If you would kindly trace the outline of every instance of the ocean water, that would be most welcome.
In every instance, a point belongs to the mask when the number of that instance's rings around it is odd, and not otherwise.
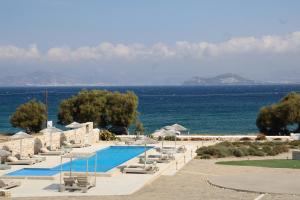
[[[266,105],[274,103],[281,99],[283,96],[292,91],[300,92],[300,85],[274,85],[270,86],[194,86],[171,86],[117,87],[48,87],[49,119],[56,123],[57,119],[57,111],[60,101],[73,95],[83,89],[107,89],[107,90],[124,92],[128,90],[133,91],[139,96],[139,106],[140,118],[143,123],[148,133],[167,125],[178,123],[183,125],[189,129],[190,133],[199,134],[249,134],[258,132],[255,123],[256,117],[260,107]],[[9,119],[18,105],[34,98],[43,101],[45,88],[39,87],[30,87],[6,88],[2,87],[0,90],[0,132],[14,132],[18,130],[10,126]]]

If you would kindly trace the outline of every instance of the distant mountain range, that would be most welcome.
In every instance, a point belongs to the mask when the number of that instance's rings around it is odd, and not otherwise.
[[[37,86],[35,87],[42,86],[113,86],[110,84],[98,81],[97,78],[78,77],[54,72],[44,71],[36,71],[34,72],[23,75],[10,76],[0,77],[0,86],[4,87],[23,86]],[[195,86],[200,85],[204,86],[215,85],[261,85],[284,84],[300,84],[300,82],[283,81],[279,82],[264,82],[247,79],[243,77],[236,74],[230,73],[225,73],[227,74],[222,74],[211,78],[195,77],[183,82],[182,85],[186,85]]]
[[[244,78],[244,77],[235,74],[229,73],[225,73],[227,74],[223,74],[213,77],[209,78],[195,77],[191,78],[191,79],[184,82],[183,85],[204,85],[202,86],[209,85],[248,85],[263,84],[265,83],[261,82]]]
[[[0,78],[0,86],[81,86],[106,85],[100,82],[91,82],[84,81],[76,77],[74,77],[54,72],[42,71],[35,71],[35,72],[20,76],[7,76]]]

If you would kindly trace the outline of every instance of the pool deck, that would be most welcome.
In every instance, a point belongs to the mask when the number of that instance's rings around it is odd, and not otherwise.
[[[157,165],[160,170],[154,174],[122,174],[118,168],[114,168],[106,173],[99,173],[100,177],[97,177],[96,187],[90,189],[87,193],[75,192],[58,192],[59,182],[59,173],[51,178],[54,180],[26,179],[17,179],[21,182],[21,186],[9,190],[12,197],[32,197],[55,196],[84,196],[107,195],[130,195],[153,181],[161,175],[167,175],[172,176],[195,156],[195,149],[203,145],[210,145],[214,143],[210,141],[205,142],[197,141],[179,141],[176,146],[185,145],[187,149],[186,153],[179,153],[175,155],[176,160],[169,163],[158,163]],[[11,170],[0,171],[1,176],[13,171],[24,168],[48,168],[56,166],[60,164],[60,156],[47,156],[46,161],[30,166],[12,166]],[[92,146],[83,148],[73,149],[74,152],[94,152],[109,146],[115,145],[115,142],[100,142]],[[138,163],[138,158],[136,157],[121,165],[134,164]],[[158,154],[155,149],[148,150],[146,154]],[[173,146],[175,142],[164,142],[164,146]],[[155,146],[160,146],[160,144],[156,144]],[[11,177],[9,178],[13,179],[16,177]],[[68,161],[66,158],[64,162]]]

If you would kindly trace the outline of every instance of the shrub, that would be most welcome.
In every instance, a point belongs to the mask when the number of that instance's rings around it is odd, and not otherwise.
[[[243,157],[244,155],[243,151],[240,149],[234,149],[233,151],[233,155],[237,157]]]
[[[266,136],[263,134],[258,134],[255,139],[256,140],[261,141],[262,140],[266,140]]]
[[[167,136],[163,138],[165,141],[175,141],[175,136]]]
[[[212,157],[208,154],[204,154],[200,156],[200,159],[210,159]]]
[[[280,138],[275,138],[272,140],[277,141],[282,141],[282,139]]]
[[[248,151],[249,153],[249,155],[254,156],[264,156],[265,155],[263,151],[261,150],[256,149],[252,147],[249,147]]]
[[[238,140],[242,141],[252,141],[252,139],[248,137],[243,137]]]
[[[289,148],[285,145],[277,145],[279,146],[275,146],[273,149],[274,152],[278,154],[288,152],[289,150]]]
[[[269,146],[263,146],[262,150],[268,155],[272,155],[272,148]]]
[[[299,140],[295,140],[290,142],[289,141],[289,145],[296,147],[300,146],[300,141]]]
[[[114,134],[106,130],[101,132],[100,131],[99,138],[100,140],[107,141],[116,140],[116,138]]]
[[[288,142],[273,142],[275,141],[269,142],[270,141],[262,142],[251,142],[245,141],[247,142],[223,142],[216,144],[212,146],[198,148],[196,152],[199,158],[207,159],[212,158],[218,158],[234,156],[237,157],[241,157],[250,155],[251,156],[263,156],[267,155],[269,156],[273,156],[277,155],[281,153],[288,152],[290,148],[294,147],[298,147],[300,143],[299,141],[291,142],[291,144]]]

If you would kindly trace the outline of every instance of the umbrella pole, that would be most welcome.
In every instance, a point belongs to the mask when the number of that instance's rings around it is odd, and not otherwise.
[[[71,178],[72,174],[72,161],[73,159],[71,157],[70,167],[70,171],[69,175]]]
[[[163,146],[164,138],[162,138],[162,142],[161,151],[161,156],[163,153]]]
[[[97,159],[98,161],[97,157],[97,153],[95,153],[95,167],[94,171],[95,169],[94,174],[94,179],[95,177],[94,181],[95,181],[94,185],[96,186],[96,178],[97,164]]]
[[[89,168],[88,162],[88,158],[86,158],[86,175],[88,178],[88,166]]]
[[[20,159],[22,159],[22,148],[23,144],[22,143],[23,139],[20,139]]]
[[[147,155],[146,149],[147,151],[146,147],[146,143],[144,147],[145,148],[144,157],[144,167],[146,167],[146,163]]]
[[[60,170],[60,187],[62,187],[62,155],[60,161],[61,161]]]
[[[50,150],[52,150],[52,132],[50,132]]]

